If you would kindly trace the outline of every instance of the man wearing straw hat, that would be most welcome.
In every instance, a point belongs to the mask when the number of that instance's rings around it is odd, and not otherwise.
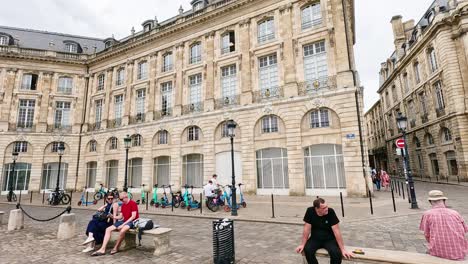
[[[468,233],[468,227],[459,213],[446,207],[445,202],[447,199],[442,191],[436,190],[429,191],[429,197],[428,199],[432,206],[432,208],[424,213],[420,225],[420,230],[424,232],[425,237],[428,243],[428,253],[431,255],[446,259],[457,260],[464,260],[465,256],[468,252],[468,241],[465,237],[465,233]]]

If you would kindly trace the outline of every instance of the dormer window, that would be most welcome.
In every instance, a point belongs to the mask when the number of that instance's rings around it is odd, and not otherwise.
[[[193,11],[197,11],[202,9],[203,8],[203,4],[202,2],[198,2],[194,4],[193,7]]]
[[[73,53],[77,53],[78,51],[78,45],[74,43],[67,43],[66,42],[65,47],[66,52]]]
[[[112,46],[112,41],[106,41],[105,43],[105,47],[106,49]]]
[[[0,35],[0,46],[7,46],[9,43],[9,38],[8,36],[4,36]]]
[[[144,32],[147,32],[151,30],[151,24],[148,24],[144,25]]]

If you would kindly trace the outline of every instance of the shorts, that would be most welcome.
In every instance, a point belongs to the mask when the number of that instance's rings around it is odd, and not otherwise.
[[[121,226],[124,222],[125,221],[119,220],[115,222],[114,225],[116,227],[117,227]],[[134,226],[133,221],[130,222],[125,225],[129,226],[130,229],[134,229]]]

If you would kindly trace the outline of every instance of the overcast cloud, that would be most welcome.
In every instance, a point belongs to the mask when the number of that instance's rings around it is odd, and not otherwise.
[[[148,19],[152,19],[156,16],[161,21],[176,15],[181,4],[185,10],[190,8],[190,0],[140,0],[136,1],[120,0],[17,0],[13,1],[4,1],[0,10],[0,25],[43,30],[93,37],[104,38],[114,35],[118,40],[130,34],[133,25],[137,31],[141,29],[141,23]],[[404,20],[413,19],[418,20],[434,0],[356,0],[356,31],[357,36],[355,49],[356,53],[356,62],[362,84],[365,88],[365,109],[370,108],[374,102],[378,100],[378,96],[376,92],[378,88],[380,63],[384,61],[393,51],[393,35],[390,22],[391,17],[398,14],[402,15]]]

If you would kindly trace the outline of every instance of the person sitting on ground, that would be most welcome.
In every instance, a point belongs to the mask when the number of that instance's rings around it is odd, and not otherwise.
[[[214,188],[218,188],[219,185],[217,179],[217,174],[213,174],[212,177],[211,181],[214,187]]]
[[[468,227],[459,213],[454,210],[447,208],[445,202],[447,199],[441,190],[431,190],[428,199],[432,206],[432,208],[425,212],[422,217],[419,229],[424,232],[425,238],[428,243],[428,252],[430,255],[452,260],[464,260],[466,255],[468,252],[468,241],[465,237],[465,233],[468,233]]]
[[[106,230],[109,226],[113,225],[117,216],[118,208],[118,204],[114,202],[114,198],[113,193],[108,193],[106,196],[106,204],[102,206],[98,209],[98,212],[103,212],[103,216],[107,216],[100,218],[96,216],[98,215],[94,215],[92,220],[88,224],[86,231],[87,238],[83,244],[84,245],[88,244],[88,247],[81,251],[86,253],[94,250],[96,244],[102,244]]]
[[[127,192],[121,192],[119,195],[122,202],[121,210],[121,214],[117,216],[118,221],[117,221],[111,226],[106,229],[104,240],[100,249],[92,254],[92,256],[99,256],[104,255],[108,243],[111,237],[111,233],[114,231],[120,231],[119,237],[115,245],[110,254],[112,255],[118,252],[121,244],[124,238],[127,231],[134,228],[133,221],[139,219],[138,206],[134,201],[129,199]]]
[[[204,191],[205,197],[210,198],[214,197],[215,193],[214,194],[215,187],[211,179],[210,181],[209,179],[208,184],[207,184],[203,187]]]
[[[330,257],[330,264],[338,264],[342,263],[342,257],[348,259],[354,256],[345,250],[345,249],[341,233],[339,227],[339,220],[332,208],[329,208],[324,199],[318,197],[313,203],[313,207],[308,208],[304,217],[304,226],[301,245],[296,248],[297,253],[304,253],[309,264],[318,264],[315,254],[318,249],[323,248],[327,250]]]

